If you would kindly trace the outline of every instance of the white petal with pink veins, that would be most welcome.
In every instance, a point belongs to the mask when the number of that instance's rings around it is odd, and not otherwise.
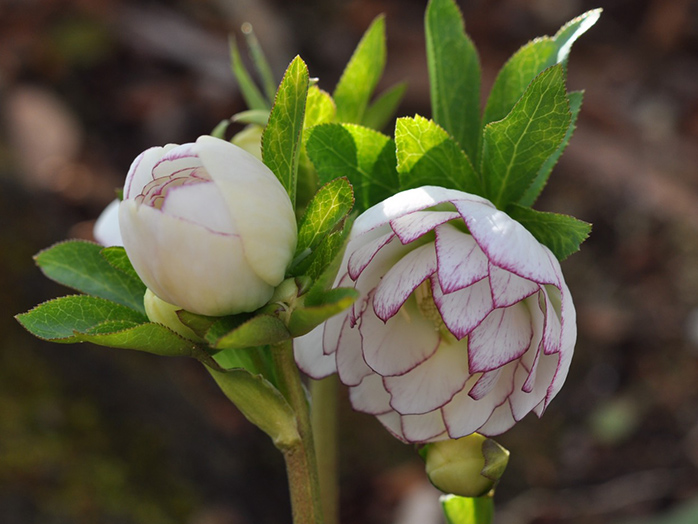
[[[165,194],[164,203],[161,209],[164,213],[186,220],[203,227],[215,233],[232,235],[236,234],[235,225],[226,204],[217,187],[213,182],[203,182],[198,184],[188,185],[182,185],[172,188]]]
[[[483,322],[493,309],[492,298],[489,283],[486,279],[481,280],[466,288],[444,295],[437,278],[431,277],[433,299],[444,322],[450,332],[458,339],[462,339]]]
[[[384,385],[391,395],[391,406],[401,414],[420,414],[435,410],[450,401],[453,396],[464,387],[465,383],[469,376],[468,370],[467,343],[458,343],[450,345],[442,343],[433,356],[403,375],[384,378]]]
[[[479,400],[489,394],[499,382],[500,377],[503,368],[498,368],[493,370],[482,373],[475,384],[468,392],[469,396],[475,400]]]
[[[154,179],[152,170],[163,154],[177,145],[171,144],[164,147],[152,147],[143,152],[132,162],[127,175],[124,187],[124,199],[134,198],[141,193],[142,189],[150,182]]]
[[[532,389],[527,392],[524,388],[529,377],[528,373],[522,365],[518,367],[515,377],[514,391],[510,397],[510,402],[513,415],[516,420],[520,420],[546,397],[547,391],[557,369],[559,358],[559,354],[553,355],[541,355],[537,363],[535,376],[536,380],[532,385]]]
[[[560,352],[561,343],[562,327],[558,312],[554,306],[554,302],[550,297],[557,293],[559,296],[559,291],[551,286],[544,286],[541,295],[544,306],[545,313],[544,332],[543,340],[544,348],[544,353],[549,354]]]
[[[362,245],[353,251],[351,251],[353,245],[350,243],[347,248],[347,253],[350,253],[347,265],[349,274],[353,280],[357,280],[366,267],[369,265],[378,252],[392,240],[395,236],[394,232],[388,230],[383,234]]]
[[[495,410],[487,421],[478,431],[480,433],[486,436],[495,436],[505,432],[512,427],[513,427],[516,422],[509,402],[505,402]]]
[[[419,238],[436,227],[448,221],[461,218],[459,213],[455,212],[433,211],[417,211],[397,218],[390,221],[390,226],[400,239],[403,244],[409,243]]]
[[[385,390],[380,375],[373,374],[364,378],[359,385],[349,387],[349,397],[352,405],[355,410],[366,413],[376,415],[384,414],[392,410],[389,403],[390,399],[389,393]]]
[[[168,150],[158,161],[153,167],[152,171],[154,178],[167,177],[176,176],[179,171],[191,171],[192,168],[202,168],[202,163],[193,150],[194,143],[185,143],[187,144],[178,145]]]
[[[441,409],[445,423],[448,429],[448,433],[451,438],[459,438],[470,434],[478,430],[482,424],[486,422],[497,405],[495,397],[486,397],[477,401],[471,398],[468,394],[466,389],[460,392],[445,406]]]
[[[456,201],[454,203],[463,217],[470,232],[492,263],[502,268],[539,283],[558,284],[560,278],[549,256],[549,250],[535,239],[532,234],[519,223],[512,219],[506,214],[487,203]]]
[[[520,277],[517,275],[494,265],[490,265],[489,269],[490,277],[490,282],[495,308],[508,307],[539,291],[540,285],[530,280]]]
[[[460,230],[452,224],[444,224],[436,229],[436,247],[439,281],[444,293],[451,293],[469,286],[482,279],[488,275],[488,261],[486,256],[477,244],[472,236]]]
[[[496,309],[476,328],[469,334],[469,349],[470,369],[471,373],[489,371],[502,366],[522,356],[530,344],[533,333],[531,325],[531,318],[527,308],[522,304],[517,304],[508,308]]]
[[[320,379],[337,372],[334,355],[324,355],[322,349],[322,341],[324,326],[321,325],[305,335],[295,338],[293,342],[295,360],[299,368],[306,374],[316,379]]]
[[[445,438],[446,428],[440,409],[421,415],[401,415],[401,427],[404,437],[411,442],[425,442],[440,439],[439,436]]]
[[[397,413],[392,410],[384,414],[380,415],[376,417],[393,436],[398,439],[404,442],[407,442],[402,432],[401,420],[401,416]]]
[[[413,303],[413,301],[408,301],[398,314],[392,317],[385,323],[377,317],[370,307],[366,310],[361,319],[360,330],[365,361],[373,370],[384,376],[400,375],[405,373],[431,356],[436,350],[439,343],[439,333],[435,329],[431,321],[425,318]]]
[[[361,347],[361,338],[358,327],[352,328],[347,318],[344,323],[341,331],[335,355],[340,379],[346,386],[354,386],[359,384],[365,377],[374,373],[372,369],[365,363]]]
[[[521,359],[521,363],[528,372],[528,376],[522,387],[523,392],[531,392],[536,381],[537,369],[538,362],[543,354],[543,346],[542,342],[545,318],[540,306],[540,296],[543,292],[542,289],[539,293],[528,298],[523,302],[528,309],[531,316],[531,323],[533,330],[533,334],[529,348]]]
[[[436,259],[434,245],[430,243],[420,247],[406,254],[385,274],[375,290],[373,301],[374,311],[379,318],[386,321],[396,313],[417,287],[436,271]]]

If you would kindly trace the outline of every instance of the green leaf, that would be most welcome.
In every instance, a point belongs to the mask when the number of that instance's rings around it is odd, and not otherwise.
[[[469,159],[452,137],[433,121],[417,115],[413,118],[405,117],[397,119],[395,134],[397,153],[397,166],[401,190],[419,187],[425,185],[436,185],[478,194],[482,193],[482,185]]]
[[[242,61],[236,41],[231,36],[230,41],[230,51],[232,72],[237,80],[243,97],[248,107],[255,110],[270,110],[270,105],[253,81]]]
[[[268,62],[250,23],[244,23],[242,26],[242,31],[245,38],[249,53],[262,84],[266,96],[270,101],[274,98],[277,85]]]
[[[393,119],[400,103],[401,103],[407,87],[407,83],[401,82],[382,93],[367,109],[363,117],[361,124],[365,127],[371,128],[379,131],[386,127],[389,122]]]
[[[287,191],[292,202],[295,207],[298,162],[301,145],[301,138],[309,81],[309,75],[307,67],[298,55],[290,64],[279,87],[269,119],[262,138],[262,154],[264,162],[279,179]]]
[[[96,326],[87,333],[75,335],[76,341],[93,343],[98,345],[116,348],[131,349],[145,352],[161,356],[170,356],[189,357],[195,355],[193,342],[182,337],[163,325],[156,323],[148,323],[130,326],[116,322],[108,322]]]
[[[361,122],[369,101],[384,69],[386,58],[385,25],[384,17],[380,15],[372,23],[363,36],[342,74],[333,94],[333,98],[337,106],[337,115],[340,122],[357,124]]]
[[[534,181],[518,203],[524,206],[532,206],[544,188],[551,173],[553,168],[566,148],[575,129],[578,115],[581,107],[583,96],[583,92],[572,92],[568,94],[568,99],[570,104],[571,120],[564,138],[562,142],[557,149],[543,164],[538,172]]]
[[[308,294],[304,304],[293,311],[290,318],[288,327],[291,334],[295,337],[306,334],[326,320],[349,307],[359,296],[359,292],[352,288],[335,288],[322,293]]]
[[[516,52],[502,68],[496,79],[489,96],[484,113],[483,124],[500,120],[506,116],[522,95],[531,81],[544,70],[553,65],[565,62],[568,58],[571,47],[578,38],[597,22],[600,16],[602,9],[596,9],[587,12],[564,25],[553,37],[545,36],[531,41]]]
[[[543,164],[559,147],[570,125],[571,117],[565,87],[563,67],[557,64],[543,72],[534,80],[506,118],[489,124],[484,128],[481,171],[483,178],[486,195],[498,208],[503,209],[508,203],[518,201],[532,184]]]
[[[480,117],[480,95],[481,73],[476,49],[470,38],[466,35],[464,21],[457,4],[452,0],[431,0],[428,5],[425,17],[425,30],[432,111],[434,120],[453,136],[470,158],[476,160],[478,152],[478,144],[481,130]]]
[[[350,228],[345,222],[343,229],[334,232],[324,237],[316,249],[300,261],[291,270],[292,274],[298,276],[304,275],[308,277],[312,280],[327,280],[321,277],[328,272],[332,274],[326,279],[333,279],[338,267],[329,268],[342,252],[346,238],[348,235]]]
[[[591,224],[577,219],[571,216],[534,210],[528,207],[512,204],[505,211],[514,219],[521,223],[541,243],[547,246],[559,260],[563,260],[578,250],[581,244],[588,237],[591,230]]]
[[[353,207],[354,201],[352,186],[346,178],[338,178],[321,187],[309,204],[307,209],[299,224],[298,241],[296,253],[301,253],[307,249],[314,249],[325,236],[334,229],[337,224],[346,217]]]
[[[143,298],[146,287],[139,279],[127,258],[123,248],[115,247],[105,249],[97,244],[78,240],[61,242],[37,254],[35,258],[37,264],[48,278],[78,291],[106,299],[128,307],[144,314]]]
[[[277,317],[270,315],[260,314],[253,317],[245,322],[222,334],[219,334],[219,327],[213,328],[207,333],[206,338],[215,349],[244,348],[274,344],[290,338],[290,335],[284,323]]]
[[[335,103],[330,94],[322,90],[316,86],[311,86],[308,91],[304,124],[304,130],[320,124],[332,122],[336,120],[337,109]],[[304,134],[304,139],[308,138]]]
[[[300,440],[295,416],[293,410],[283,396],[270,382],[260,375],[254,375],[244,369],[235,369],[224,372],[215,371],[207,368],[227,398],[233,402],[247,419],[271,437],[276,447],[282,450],[287,449],[297,444]]]
[[[307,153],[318,172],[320,183],[326,183],[336,178],[346,177],[353,186],[357,209],[362,211],[394,194],[398,189],[395,154],[395,143],[386,135],[371,129],[351,124],[324,124],[312,128],[306,144]]]
[[[440,498],[445,516],[447,524],[491,524],[493,519],[494,509],[493,497],[487,496],[473,498],[461,497],[454,495],[445,495]]]
[[[77,335],[90,332],[90,330],[105,322],[126,322],[136,325],[148,322],[148,317],[130,308],[105,299],[86,295],[73,295],[54,299],[39,305],[28,312],[17,316],[17,320],[29,331],[39,338],[51,341],[70,343],[80,341]]]
[[[228,119],[224,119],[215,126],[211,133],[211,136],[221,139],[225,139],[225,135],[228,128],[231,122],[232,121]]]
[[[206,333],[221,317],[206,316],[197,314],[184,310],[177,310],[175,313],[181,322],[188,327],[198,336],[204,338]]]
[[[255,124],[263,127],[267,125],[270,113],[269,109],[264,109],[260,110],[249,110],[238,113],[232,116],[231,121],[233,122],[245,124]]]

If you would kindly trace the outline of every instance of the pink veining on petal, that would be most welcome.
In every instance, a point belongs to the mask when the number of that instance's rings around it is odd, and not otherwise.
[[[426,244],[408,253],[403,257],[385,274],[375,290],[373,305],[375,313],[381,320],[385,321],[394,316],[417,287],[436,271],[436,257],[433,244]]]
[[[502,368],[498,368],[493,370],[482,373],[478,380],[468,392],[469,396],[475,400],[480,400],[490,393],[497,383],[502,372]]]
[[[331,375],[337,371],[334,356],[327,356],[322,353],[322,339],[324,326],[319,326],[309,333],[300,337],[294,338],[294,356],[297,364],[302,371],[309,376],[318,379]]]
[[[401,415],[401,431],[407,441],[416,443],[433,441],[445,434],[447,430],[440,410],[436,410],[431,412],[419,415]]]
[[[343,384],[350,386],[355,386],[362,382],[368,376],[376,373],[366,364],[361,348],[361,339],[358,327],[351,327],[350,323],[345,318],[340,334],[337,347],[334,353],[336,360],[339,377]]]
[[[498,308],[510,306],[539,291],[540,285],[535,282],[521,277],[515,274],[491,264],[489,266],[490,284],[492,291],[494,305]]]
[[[452,224],[445,224],[436,228],[436,238],[435,242],[437,255],[439,281],[443,290],[446,294],[465,288],[486,277],[488,273],[488,262],[486,256],[477,244],[472,236],[460,230]]]
[[[460,219],[460,214],[456,212],[438,211],[417,211],[394,219],[390,221],[390,226],[403,244],[407,244],[419,238],[436,227],[451,220]]]
[[[551,290],[558,290],[549,286],[544,286],[541,295],[544,304],[545,316],[543,340],[544,350],[545,354],[552,354],[560,351],[560,346],[562,330],[561,322],[550,296]]]
[[[461,340],[473,331],[493,310],[491,291],[487,279],[483,279],[467,287],[448,294],[443,294],[438,278],[433,276],[431,280],[433,300],[447,328],[457,339]]]
[[[502,366],[522,356],[530,344],[533,333],[527,308],[522,304],[517,304],[508,308],[496,309],[476,328],[472,331],[469,337],[469,357],[471,373],[490,371]]]
[[[383,235],[361,246],[350,254],[347,265],[349,274],[353,280],[357,280],[366,267],[369,265],[378,252],[390,242],[395,236],[395,232],[389,231]]]
[[[383,385],[380,375],[374,374],[366,376],[358,385],[349,387],[349,397],[352,405],[355,410],[366,413],[376,415],[380,415],[393,411],[389,403],[391,397]]]
[[[488,420],[478,431],[485,436],[495,436],[503,433],[515,425],[516,422],[509,402],[505,402],[505,403],[496,408]]]

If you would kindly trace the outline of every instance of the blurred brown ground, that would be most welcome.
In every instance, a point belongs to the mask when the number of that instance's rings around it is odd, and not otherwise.
[[[258,0],[0,0],[0,334],[0,521],[4,523],[164,523],[215,524],[289,522],[283,465],[267,438],[253,428],[221,396],[196,363],[87,346],[61,346],[35,341],[10,317],[66,291],[42,277],[30,259],[37,251],[66,237],[89,237],[93,220],[113,196],[133,158],[144,148],[169,142],[188,142],[244,107],[228,67],[226,35],[246,21],[252,22],[278,76],[297,52],[330,91],[357,41],[375,14],[387,13],[389,55],[384,87],[404,78],[410,86],[400,114],[429,113],[422,21],[425,2],[401,0],[304,1]],[[554,32],[566,20],[596,6],[606,9],[599,23],[574,46],[569,67],[569,88],[587,90],[577,132],[537,207],[574,215],[595,224],[592,236],[563,266],[578,308],[580,337],[568,383],[541,420],[531,416],[499,439],[513,454],[497,494],[499,524],[687,524],[698,522],[698,112],[698,4],[689,0],[490,0],[461,1],[467,27],[480,52],[486,91],[506,58],[530,38]],[[342,523],[393,523],[395,506],[423,480],[416,454],[387,435],[371,417],[351,413],[345,406],[342,415]]]

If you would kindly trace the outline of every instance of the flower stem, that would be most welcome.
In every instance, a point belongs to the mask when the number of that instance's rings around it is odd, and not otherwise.
[[[336,375],[332,375],[324,379],[311,382],[311,416],[314,439],[316,446],[319,478],[322,489],[322,506],[326,524],[338,524],[339,518],[338,462],[337,457],[337,435],[338,383]]]
[[[291,406],[296,415],[301,442],[282,450],[286,465],[294,524],[323,524],[322,511],[318,473],[308,401],[302,384],[299,372],[294,360],[291,341],[285,341],[272,347],[274,362],[276,369],[279,389]]]

